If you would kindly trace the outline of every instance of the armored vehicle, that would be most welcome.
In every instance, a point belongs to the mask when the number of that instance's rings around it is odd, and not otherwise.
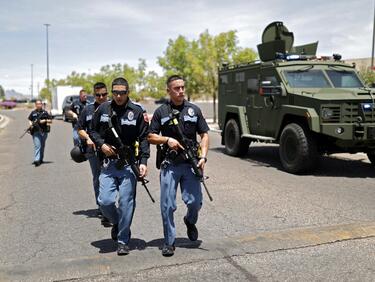
[[[372,163],[375,164],[375,118],[374,105],[375,93],[374,89],[366,87],[353,65],[344,64],[340,55],[335,54],[331,57],[316,57],[318,42],[299,46],[293,46],[294,36],[281,22],[274,22],[267,26],[262,35],[262,44],[257,45],[260,61],[238,65],[223,65],[219,71],[219,125],[222,132],[222,142],[228,155],[241,156],[247,152],[251,142],[271,142],[279,144],[279,155],[283,168],[290,173],[297,173],[310,171],[316,166],[319,155],[341,152],[365,152]]]

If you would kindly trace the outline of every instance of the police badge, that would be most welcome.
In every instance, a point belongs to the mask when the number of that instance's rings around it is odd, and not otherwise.
[[[192,117],[195,115],[195,112],[193,108],[189,108],[188,110],[188,114],[191,118]]]
[[[129,112],[127,117],[129,121],[132,121],[134,118],[134,113],[131,111]]]

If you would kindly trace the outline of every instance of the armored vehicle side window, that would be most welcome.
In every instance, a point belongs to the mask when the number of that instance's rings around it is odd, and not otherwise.
[[[247,81],[247,88],[249,93],[258,93],[259,89],[259,80],[256,78],[249,78]]]
[[[229,80],[228,82],[228,75],[220,75],[220,83],[223,84],[228,84]]]
[[[300,71],[296,70],[298,71],[285,71],[284,73],[287,80],[290,86],[296,88],[329,88],[331,87],[328,81],[321,70],[312,70]]]
[[[280,83],[276,77],[274,76],[265,76],[261,79],[264,81],[270,81],[272,86],[276,86],[280,85]]]
[[[245,80],[245,73],[243,72],[238,72],[240,73],[236,73],[235,77],[235,81],[238,82],[244,82]]]
[[[327,73],[335,88],[356,88],[363,87],[362,83],[361,82],[353,71],[344,71],[330,70],[326,70]]]

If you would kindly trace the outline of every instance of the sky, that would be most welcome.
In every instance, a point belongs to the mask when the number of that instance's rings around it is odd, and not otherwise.
[[[318,54],[323,55],[341,54],[343,59],[371,57],[371,53],[374,10],[374,0],[312,0],[308,1],[288,0],[220,0],[214,1],[192,0],[188,1],[144,0],[131,1],[115,0],[0,0],[2,12],[0,18],[0,84],[6,89],[13,89],[24,94],[30,94],[31,76],[31,63],[34,70],[34,93],[36,93],[38,82],[41,89],[46,78],[46,27],[42,24],[49,23],[49,41],[50,79],[64,78],[73,71],[91,73],[98,72],[101,66],[116,63],[126,63],[132,66],[137,66],[139,57],[147,60],[148,70],[162,71],[157,62],[157,57],[162,55],[167,46],[168,40],[183,35],[190,39],[195,39],[207,29],[213,35],[231,30],[236,30],[240,46],[256,49],[256,45],[260,43],[263,30],[272,21],[283,21],[285,26],[294,33],[294,41],[295,45],[308,43],[319,40]]]

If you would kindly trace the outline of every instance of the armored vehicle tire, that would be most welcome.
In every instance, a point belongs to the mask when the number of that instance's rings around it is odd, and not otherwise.
[[[225,147],[225,153],[232,156],[242,156],[246,154],[248,150],[251,140],[245,138],[241,138],[241,132],[238,123],[235,119],[229,119],[226,124],[225,127],[224,133]]]
[[[367,154],[368,158],[373,166],[375,166],[375,153],[374,151],[372,152],[368,152]]]
[[[294,173],[306,172],[307,171],[313,169],[317,162],[318,156],[316,143],[312,136],[310,132],[302,126],[295,123],[291,123],[286,126],[283,130],[280,138],[280,142],[279,153],[281,162],[284,168],[287,172]]]

